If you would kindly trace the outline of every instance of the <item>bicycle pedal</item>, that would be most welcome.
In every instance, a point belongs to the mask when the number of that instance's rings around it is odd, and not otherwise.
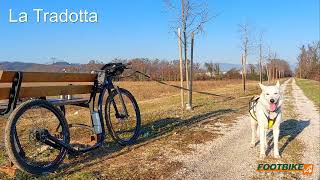
[[[91,142],[94,141],[96,141],[96,137],[92,135],[91,138]]]

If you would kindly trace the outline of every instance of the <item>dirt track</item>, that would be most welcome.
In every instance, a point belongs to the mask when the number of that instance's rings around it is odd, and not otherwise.
[[[296,110],[301,121],[305,122],[310,123],[301,133],[301,137],[297,137],[302,140],[304,143],[306,151],[304,153],[303,162],[313,164],[315,165],[313,175],[308,179],[319,179],[320,177],[320,169],[319,171],[320,165],[320,122],[319,111],[316,109],[314,104],[305,96],[300,88],[296,85],[295,81],[294,79],[292,85],[293,93],[292,91],[293,96],[295,99]]]
[[[283,90],[292,85],[292,93],[287,91],[285,95],[286,100],[284,106],[289,106],[294,104],[292,112],[298,110],[299,113],[298,118],[304,120],[293,120],[289,111],[284,108],[285,119],[283,119],[284,124],[294,121],[300,123],[295,127],[289,127],[290,131],[286,132],[282,132],[283,137],[288,136],[290,140],[281,139],[279,144],[280,152],[283,158],[281,160],[273,159],[272,154],[273,148],[269,148],[268,157],[262,161],[265,163],[297,163],[316,164],[314,175],[310,177],[303,176],[298,173],[285,174],[281,173],[273,174],[269,173],[263,174],[256,173],[255,170],[260,160],[258,159],[259,145],[252,149],[250,146],[251,131],[250,126],[249,115],[245,115],[238,118],[236,124],[230,128],[223,128],[223,136],[207,143],[193,146],[194,150],[192,154],[175,157],[174,159],[183,162],[184,168],[175,174],[172,178],[203,179],[233,179],[238,178],[243,179],[254,178],[281,178],[283,177],[297,179],[319,179],[319,114],[313,106],[312,102],[306,98],[301,90],[296,85],[294,80],[288,80],[282,86]],[[302,128],[299,127],[299,124],[303,124],[310,119],[310,125]],[[295,157],[297,152],[302,154],[302,159]],[[293,134],[285,134],[289,132]],[[293,162],[295,160],[300,162]]]

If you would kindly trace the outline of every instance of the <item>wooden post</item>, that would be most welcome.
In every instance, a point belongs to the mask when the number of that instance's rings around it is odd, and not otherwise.
[[[189,82],[189,75],[188,71],[189,73],[188,66],[188,60],[189,59],[185,58],[185,69],[186,83],[186,87],[188,91],[190,91]],[[189,100],[188,98],[187,102],[189,102]],[[188,107],[188,103],[186,106]],[[186,52],[185,55],[187,54]],[[189,99],[189,95],[188,97]]]
[[[192,33],[191,46],[191,52],[190,67],[189,83],[189,87],[188,100],[189,100],[188,103],[187,109],[190,110],[192,110],[192,85],[193,77],[192,79],[193,69],[193,60],[194,44],[194,33]]]
[[[246,61],[245,57],[246,59],[245,55],[242,54],[241,61],[242,59],[242,67],[243,65],[242,69],[243,67],[242,73],[243,87],[243,91],[246,92]]]
[[[259,55],[260,53],[259,67],[260,71],[259,76],[260,74],[260,82],[261,84],[263,80],[262,79],[262,74],[263,70],[262,63],[262,45],[260,41],[259,49],[260,49],[259,53],[260,51]]]
[[[184,78],[183,77],[183,65],[182,50],[181,34],[181,31],[179,27],[178,29],[178,39],[179,51],[180,67],[180,83],[181,91],[180,89],[181,101],[181,106],[183,110],[185,105],[184,102],[184,97],[183,82]]]

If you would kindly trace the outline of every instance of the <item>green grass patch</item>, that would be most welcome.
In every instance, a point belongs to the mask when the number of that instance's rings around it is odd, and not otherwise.
[[[82,180],[95,180],[99,179],[92,173],[88,172],[79,172],[74,174],[73,174],[67,177],[66,179]]]
[[[312,80],[304,79],[296,79],[296,81],[297,85],[301,88],[306,96],[316,104],[319,109],[320,105],[320,82]]]

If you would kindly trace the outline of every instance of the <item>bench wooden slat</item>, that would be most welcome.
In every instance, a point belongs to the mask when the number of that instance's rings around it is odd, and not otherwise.
[[[96,78],[96,74],[82,73],[62,73],[42,72],[23,72],[23,82],[93,82]],[[15,72],[13,71],[0,71],[0,82],[4,83],[8,83],[12,82],[13,76],[14,78]]]
[[[21,87],[19,95],[19,98],[36,97],[55,96],[59,95],[78,94],[87,94],[91,92],[93,86],[91,85],[70,85],[68,86],[49,86]],[[9,98],[10,87],[0,87],[0,100],[7,99]]]

